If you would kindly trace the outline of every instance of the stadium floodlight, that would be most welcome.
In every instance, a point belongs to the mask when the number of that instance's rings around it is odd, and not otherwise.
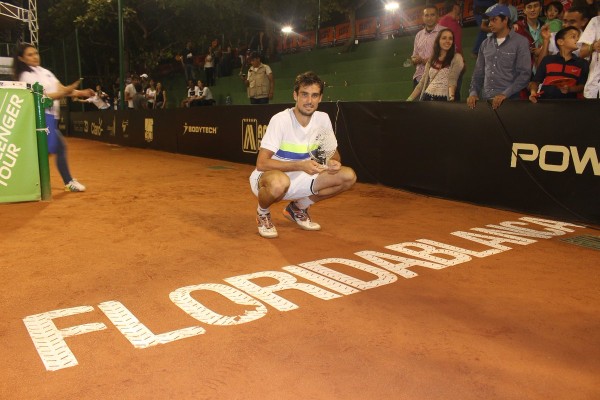
[[[293,28],[290,26],[284,26],[281,30],[281,32],[288,34],[293,32]]]
[[[399,9],[400,5],[398,2],[393,1],[385,4],[385,9],[388,11],[394,11],[398,9]]]

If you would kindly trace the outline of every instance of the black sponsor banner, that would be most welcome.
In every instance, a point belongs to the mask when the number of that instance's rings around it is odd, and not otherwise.
[[[329,114],[335,127],[343,163],[355,169],[359,180],[456,200],[600,225],[600,167],[599,163],[600,137],[596,132],[600,126],[599,101],[550,101],[534,104],[524,101],[505,102],[496,112],[486,102],[479,102],[475,110],[470,110],[465,103],[419,102],[394,102],[322,103],[319,109]],[[271,117],[292,104],[254,106],[220,106],[172,109],[167,110],[72,112],[68,118],[70,135],[124,145],[161,150],[254,165],[261,141]]]
[[[518,211],[600,224],[600,166],[597,161],[600,150],[600,136],[593,127],[599,127],[598,101],[552,102],[534,104],[524,101],[504,103],[497,112],[484,102],[479,103],[475,110],[469,110],[465,103],[458,104],[435,102],[343,103],[342,108],[350,142],[355,150],[358,164],[368,167],[371,176],[377,176],[377,181],[385,185],[431,195]]]

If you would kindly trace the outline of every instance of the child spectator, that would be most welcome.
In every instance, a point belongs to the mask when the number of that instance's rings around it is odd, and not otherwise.
[[[545,11],[546,19],[545,23],[549,26],[550,32],[557,32],[562,29],[562,24],[563,4],[559,1],[551,1],[546,7]]]
[[[545,99],[572,99],[577,98],[579,93],[583,91],[585,83],[587,79],[589,67],[587,61],[571,53],[578,48],[577,43],[580,36],[580,31],[575,27],[568,27],[560,30],[555,37],[556,44],[559,49],[559,54],[546,56],[541,62],[533,79],[529,86],[530,93],[529,100],[535,104],[538,98]],[[540,84],[542,85],[541,91],[537,91]]]

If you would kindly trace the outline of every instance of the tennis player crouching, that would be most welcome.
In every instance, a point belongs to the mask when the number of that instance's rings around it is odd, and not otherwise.
[[[309,139],[313,131],[318,128],[325,128],[333,132],[331,122],[327,113],[316,111],[323,95],[324,83],[314,72],[305,72],[295,78],[293,97],[296,103],[294,107],[278,113],[272,117],[262,140],[256,163],[256,168],[250,176],[251,189],[258,198],[257,219],[258,231],[261,236],[267,238],[274,238],[279,236],[273,223],[269,207],[280,200],[292,200],[283,211],[284,216],[306,230],[321,230],[320,224],[312,221],[308,212],[309,207],[316,202],[335,196],[351,188],[356,180],[355,172],[350,168],[341,165],[340,158],[337,148],[325,166],[309,157]]]

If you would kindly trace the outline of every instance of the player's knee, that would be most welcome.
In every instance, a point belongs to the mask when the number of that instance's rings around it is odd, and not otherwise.
[[[290,180],[286,174],[280,173],[282,174],[277,174],[273,176],[270,176],[268,182],[266,183],[266,187],[269,192],[273,197],[277,198],[281,197],[286,193],[289,188],[290,184]]]
[[[343,172],[342,176],[343,182],[343,186],[347,189],[348,189],[354,185],[357,179],[356,175],[353,169],[352,169],[348,167],[344,167],[344,169],[339,172]]]

